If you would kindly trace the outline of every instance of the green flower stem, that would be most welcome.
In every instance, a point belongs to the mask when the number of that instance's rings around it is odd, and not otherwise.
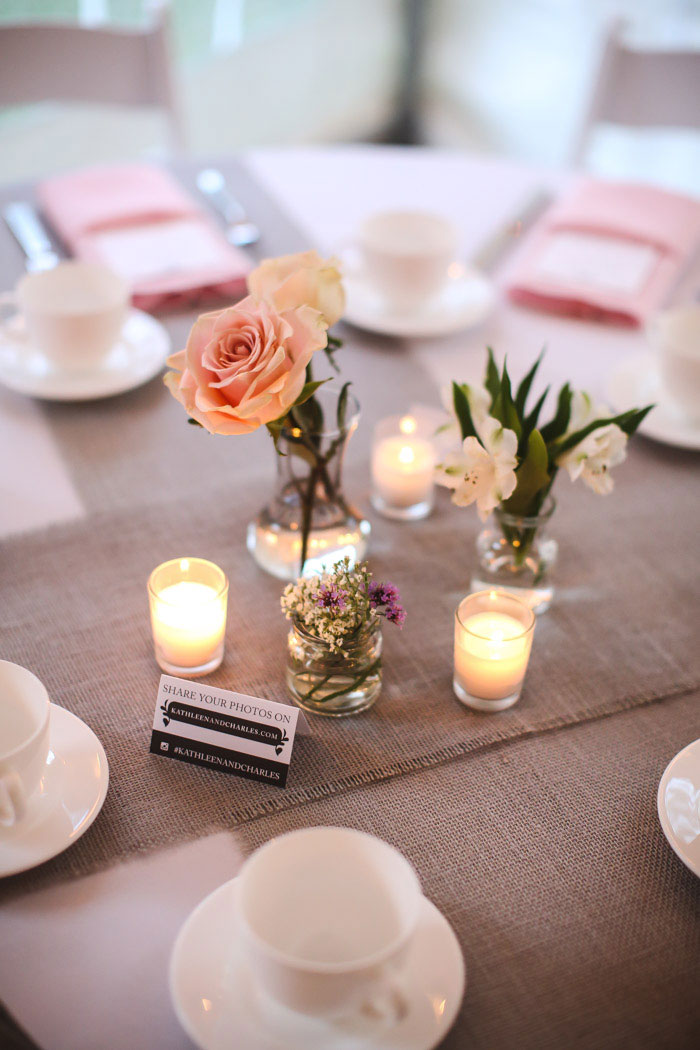
[[[536,527],[532,527],[524,529],[519,529],[513,526],[501,524],[501,530],[505,538],[513,549],[514,555],[514,559],[516,566],[521,567],[525,562],[538,531]]]
[[[303,699],[307,700],[311,699],[314,693],[329,681],[333,676],[334,672],[331,672],[318,681],[307,693],[303,694]]]
[[[320,699],[316,699],[315,702],[320,704],[345,695],[356,689],[364,683],[366,679],[381,668],[381,657],[379,657],[361,674],[351,681],[350,685],[334,691]],[[335,673],[331,673],[315,685],[312,689],[302,696],[302,700],[306,701],[310,699],[314,692],[333,677]]]
[[[317,483],[321,482],[329,500],[338,502],[344,512],[349,513],[349,509],[345,500],[337,491],[328,471],[328,461],[333,458],[344,438],[343,433],[333,442],[325,457],[320,454],[318,445],[306,431],[301,420],[296,419],[295,423],[300,432],[296,439],[308,452],[313,461],[307,480],[296,485],[302,504],[302,544],[299,574],[303,574],[308,552],[308,543],[315,500]]]
[[[319,472],[318,461],[310,471],[308,487],[305,493],[302,497],[302,539],[300,565],[300,574],[303,574],[303,572],[307,557],[307,552],[313,508],[315,499],[315,490]]]

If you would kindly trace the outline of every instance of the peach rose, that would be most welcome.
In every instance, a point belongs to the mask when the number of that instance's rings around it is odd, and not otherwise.
[[[234,306],[200,316],[192,328],[185,349],[169,358],[168,364],[177,371],[165,374],[164,381],[175,398],[183,404],[189,415],[209,431],[218,434],[241,434],[250,432],[285,415],[299,397],[305,382],[305,370],[315,351],[327,346],[326,324],[318,311],[306,305],[279,313],[269,304],[249,296]]]
[[[329,328],[339,320],[345,308],[345,297],[340,273],[335,259],[323,260],[314,249],[304,252],[264,260],[248,277],[248,288],[252,295],[269,302],[279,311],[293,309],[303,304],[309,305],[321,312]]]

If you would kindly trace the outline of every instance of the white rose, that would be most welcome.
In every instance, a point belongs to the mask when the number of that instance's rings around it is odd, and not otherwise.
[[[279,313],[295,309],[303,305],[311,306],[322,314],[329,328],[340,319],[345,307],[345,296],[340,272],[335,259],[323,260],[316,251],[309,251],[264,260],[248,277],[248,288],[251,294],[257,298],[269,302]]]

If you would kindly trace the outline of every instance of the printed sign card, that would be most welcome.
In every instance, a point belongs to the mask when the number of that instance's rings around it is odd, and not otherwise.
[[[298,708],[162,674],[160,681],[150,747],[151,753],[188,762],[281,787],[285,786],[296,732],[309,733],[308,723]]]

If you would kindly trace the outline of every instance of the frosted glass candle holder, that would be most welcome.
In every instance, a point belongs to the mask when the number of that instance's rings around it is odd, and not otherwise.
[[[223,571],[214,563],[198,558],[178,558],[161,564],[152,572],[148,582],[149,603],[156,661],[164,672],[178,676],[194,677],[206,674],[218,668],[223,658],[227,610],[228,580]]]
[[[535,616],[531,608],[521,599],[505,591],[491,590],[478,592],[463,599],[455,613],[454,666],[453,688],[457,698],[467,706],[484,711],[499,711],[511,707],[519,698],[529,660],[535,624]]]
[[[372,476],[371,503],[382,516],[398,520],[418,520],[430,514],[434,501],[434,479],[436,459],[433,445],[413,415],[389,417],[379,422],[375,428],[371,462]]]

